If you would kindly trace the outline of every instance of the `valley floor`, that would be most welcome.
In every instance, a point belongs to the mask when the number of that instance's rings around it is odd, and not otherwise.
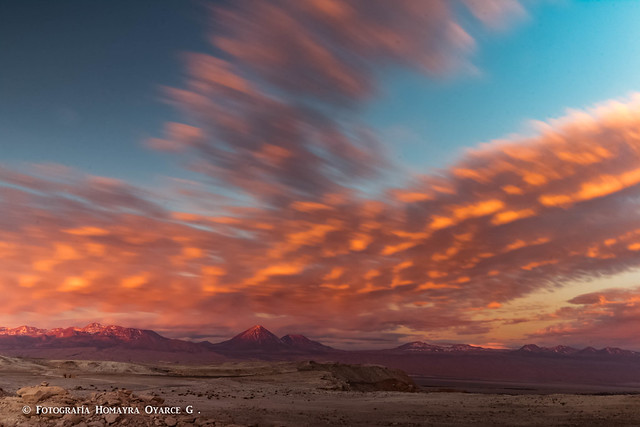
[[[259,426],[452,426],[485,425],[508,426],[609,426],[640,425],[640,395],[525,394],[521,395],[463,393],[443,390],[437,392],[353,391],[345,381],[344,372],[332,368],[311,369],[305,364],[252,362],[194,367],[159,367],[112,362],[65,362],[4,359],[4,366],[0,365],[0,386],[5,393],[0,399],[0,425],[104,427],[110,425],[144,426],[230,425]],[[43,407],[87,406],[92,413],[88,415],[37,415],[33,412],[38,404]],[[123,406],[140,407],[142,414],[108,416],[94,413],[96,405],[114,407]],[[145,414],[142,407],[180,407],[181,414]],[[35,403],[32,398],[44,389],[60,392]],[[22,398],[15,393],[24,386],[37,386],[45,380],[48,384],[21,392]],[[21,413],[26,404],[34,410],[28,415]],[[184,413],[188,405],[193,407],[193,414]],[[364,376],[371,374],[364,370],[357,374]]]

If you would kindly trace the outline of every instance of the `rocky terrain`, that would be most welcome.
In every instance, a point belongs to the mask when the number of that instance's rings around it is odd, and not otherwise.
[[[362,366],[328,363],[300,362],[237,362],[197,366],[179,365],[147,365],[116,362],[27,360],[16,358],[2,358],[0,365],[0,426],[108,427],[113,426],[366,426],[456,426],[479,425],[512,426],[588,425],[593,426],[631,426],[640,424],[640,395],[595,395],[561,394],[538,395],[461,393],[451,389],[435,389],[431,392],[417,392],[414,384],[405,374],[378,366]]]
[[[391,370],[378,366],[365,366],[308,362],[284,362],[280,363],[250,362],[227,363],[218,365],[190,366],[163,365],[157,366],[112,362],[90,361],[52,361],[2,357],[0,361],[0,426],[68,426],[95,427],[113,425],[146,426],[233,425],[240,417],[244,425],[252,425],[266,417],[270,418],[268,410],[246,411],[249,402],[257,399],[267,406],[291,401],[302,409],[312,396],[333,393],[391,392],[414,393],[419,389],[403,371]]]
[[[594,426],[631,426],[640,424],[640,395],[595,395],[561,394],[539,395],[461,393],[451,389],[435,389],[431,392],[417,392],[414,383],[402,373],[377,366],[360,366],[306,362],[240,362],[198,366],[142,365],[116,362],[28,360],[4,357],[0,366],[0,426],[106,427],[111,426],[351,426],[461,426],[476,425],[515,426],[585,425]],[[63,413],[66,408],[88,408],[75,413]],[[126,414],[117,408],[130,408]]]
[[[92,324],[85,327],[47,330],[28,327],[0,328],[0,383],[0,426],[106,427],[111,426],[179,426],[198,425],[221,426],[309,426],[468,425],[640,425],[640,415],[635,409],[640,403],[640,356],[634,352],[613,348],[579,349],[563,346],[546,348],[528,344],[517,350],[496,350],[462,344],[444,345],[415,342],[387,350],[365,351],[340,351],[301,335],[277,336],[257,325],[226,341],[194,343],[166,338],[152,331]]]

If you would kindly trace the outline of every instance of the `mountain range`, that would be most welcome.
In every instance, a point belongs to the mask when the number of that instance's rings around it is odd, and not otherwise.
[[[347,352],[339,350],[310,339],[303,335],[286,334],[280,338],[261,325],[256,325],[240,333],[228,340],[217,343],[206,341],[196,342],[167,338],[151,330],[131,328],[114,325],[102,325],[98,323],[92,323],[81,328],[77,327],[42,329],[30,326],[20,326],[16,328],[0,327],[0,350],[23,348],[40,348],[87,347],[106,348],[115,347],[145,350],[156,350],[178,352],[194,352],[211,351],[223,354],[227,353],[259,355],[295,353],[324,353]],[[527,344],[515,350],[486,348],[464,344],[441,345],[415,341],[391,349],[363,351],[355,351],[351,353],[376,352],[383,354],[435,354],[458,353],[509,353],[521,355],[546,356],[613,356],[640,357],[640,353],[613,347],[598,349],[591,347],[580,349],[562,345],[551,347],[541,347],[534,344]]]
[[[204,344],[207,348],[216,352],[224,354],[231,354],[236,355],[245,354],[261,356],[276,355],[291,353],[300,353],[331,352],[336,350],[330,347],[309,339],[303,335],[286,335],[280,338],[262,326],[256,325],[235,336],[229,340],[213,344],[206,342]]]
[[[73,327],[65,328],[43,329],[27,326],[22,326],[15,328],[0,327],[0,349],[15,349],[19,348],[42,349],[77,347],[95,347],[101,349],[115,347],[120,347],[132,349],[178,352],[193,352],[201,350],[201,345],[183,340],[166,338],[153,331],[110,325],[104,326],[98,323],[92,323],[82,328]]]
[[[358,364],[375,364],[404,370],[411,375],[434,378],[454,378],[496,381],[555,382],[582,384],[625,384],[631,382],[640,383],[640,353],[624,349],[608,347],[597,349],[590,347],[581,349],[560,345],[553,347],[541,347],[530,343],[517,349],[494,349],[464,344],[442,345],[415,341],[390,349],[349,351],[336,349],[301,335],[286,335],[279,337],[260,325],[256,325],[225,341],[214,343],[207,341],[195,342],[164,337],[154,331],[95,323],[82,327],[43,329],[27,326],[12,328],[0,327],[0,355],[55,359],[111,360],[139,362],[161,362],[187,364],[198,364],[250,359],[273,360],[309,360]]]
[[[286,335],[280,338],[275,335],[262,326],[256,325],[226,341],[214,343],[208,341],[194,342],[164,337],[154,331],[110,325],[104,326],[98,323],[92,323],[84,327],[41,329],[29,326],[22,326],[15,328],[0,327],[0,351],[31,350],[41,350],[67,348],[82,348],[90,347],[104,350],[112,348],[134,350],[195,353],[204,352],[239,355],[244,354],[254,356],[274,354],[298,354],[337,351],[330,347],[309,339],[303,335]]]

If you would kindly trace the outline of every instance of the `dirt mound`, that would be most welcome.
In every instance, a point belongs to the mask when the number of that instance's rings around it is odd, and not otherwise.
[[[405,372],[397,369],[390,369],[383,366],[375,365],[353,365],[337,363],[318,363],[310,361],[301,363],[297,366],[299,371],[324,371],[330,374],[333,378],[337,389],[348,391],[391,391],[416,392],[420,389]]]
[[[42,365],[34,361],[22,358],[16,357],[0,356],[0,370],[17,371],[23,371],[32,372],[46,369]]]
[[[89,372],[109,374],[132,374],[155,375],[162,374],[165,372],[158,368],[146,366],[139,364],[123,362],[107,361],[68,360],[51,360],[50,365],[59,369],[66,370],[70,372],[77,371],[85,373]]]
[[[244,361],[242,362],[228,362],[220,364],[199,366],[185,366],[167,367],[167,372],[169,375],[182,376],[198,376],[221,377],[248,377],[284,374],[298,371],[297,367],[295,363],[287,362],[274,362],[252,361],[248,362]]]

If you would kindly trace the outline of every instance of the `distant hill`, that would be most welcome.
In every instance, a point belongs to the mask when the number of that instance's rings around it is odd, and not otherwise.
[[[386,351],[388,352],[403,353],[438,353],[467,352],[496,351],[496,350],[465,344],[441,345],[430,344],[419,341],[414,341]]]

